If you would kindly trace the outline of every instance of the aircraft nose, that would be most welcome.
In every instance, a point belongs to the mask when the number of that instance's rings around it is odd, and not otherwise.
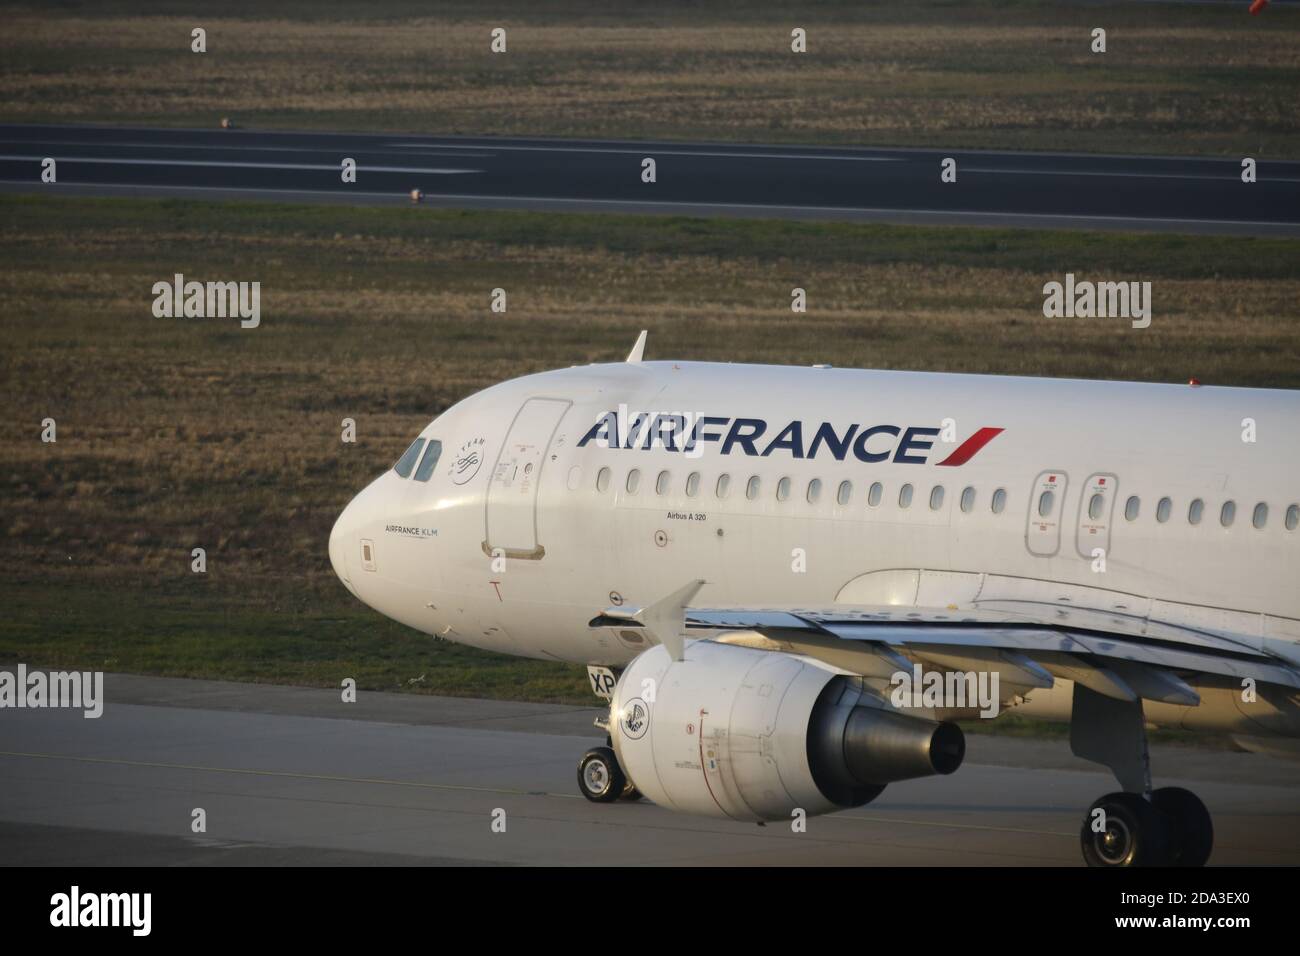
[[[353,504],[349,504],[340,514],[330,533],[328,551],[331,564],[336,574],[344,584],[350,586],[349,572],[346,557],[352,550],[350,541],[355,525],[348,513],[354,510]]]

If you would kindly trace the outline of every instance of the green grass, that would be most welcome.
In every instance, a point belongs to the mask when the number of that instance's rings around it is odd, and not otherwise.
[[[156,591],[114,585],[95,586],[84,576],[68,582],[5,580],[0,587],[6,618],[0,643],[0,659],[54,669],[75,668],[187,678],[203,678],[324,687],[352,678],[360,689],[580,704],[594,704],[583,669],[501,656],[418,635],[328,591],[309,596],[299,593],[286,602],[272,593],[251,593],[245,588],[215,591],[201,575],[191,575]]]

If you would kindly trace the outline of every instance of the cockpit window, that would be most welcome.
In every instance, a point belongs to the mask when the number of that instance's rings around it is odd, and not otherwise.
[[[424,455],[414,475],[415,480],[425,482],[429,480],[438,462],[442,447],[439,440],[429,440]]]
[[[425,443],[425,438],[417,438],[393,466],[398,475],[403,478],[408,478],[414,466]]]

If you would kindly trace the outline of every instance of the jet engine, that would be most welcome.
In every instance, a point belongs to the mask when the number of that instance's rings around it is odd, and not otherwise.
[[[901,713],[864,687],[860,679],[806,657],[708,641],[688,642],[683,661],[673,661],[664,646],[655,647],[638,656],[624,671],[613,693],[609,734],[621,768],[636,788],[656,803],[686,812],[751,821],[788,820],[797,808],[810,816],[866,804],[893,781],[956,771],[964,756],[964,735],[954,723],[940,723]]]

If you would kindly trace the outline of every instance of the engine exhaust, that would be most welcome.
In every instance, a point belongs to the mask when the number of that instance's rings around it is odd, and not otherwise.
[[[965,753],[964,734],[956,724],[908,716],[879,706],[874,700],[868,704],[859,684],[840,675],[829,682],[817,701],[808,728],[808,757],[814,781],[828,799],[843,806],[858,806],[876,797],[888,783],[932,775],[952,774],[961,764]]]

